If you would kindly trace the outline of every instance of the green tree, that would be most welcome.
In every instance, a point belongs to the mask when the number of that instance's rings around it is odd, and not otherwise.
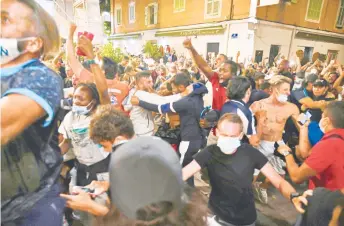
[[[161,51],[160,53],[159,48],[157,44],[150,42],[152,41],[147,41],[145,45],[143,47],[143,53],[152,58],[155,60],[160,60],[158,59],[162,57]]]
[[[104,57],[108,57],[118,63],[121,61],[124,55],[124,54],[120,48],[114,48],[112,42],[110,42],[104,45],[103,46],[101,50],[101,56]]]

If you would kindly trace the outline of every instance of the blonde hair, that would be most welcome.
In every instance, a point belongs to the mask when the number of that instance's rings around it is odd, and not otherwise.
[[[291,84],[292,80],[291,82],[291,79],[285,76],[281,75],[275,75],[277,76],[273,76],[269,81],[269,83],[270,83],[272,87],[279,87],[281,84],[286,83]]]
[[[32,0],[17,0],[17,1],[22,3],[29,7],[33,12],[33,19],[32,23],[34,24],[36,31],[36,35],[42,39],[43,41],[43,46],[41,51],[40,54],[41,55],[45,56],[51,54],[51,55],[55,55],[59,50],[60,46],[60,42],[61,42],[58,29],[56,24],[54,20],[36,1]]]

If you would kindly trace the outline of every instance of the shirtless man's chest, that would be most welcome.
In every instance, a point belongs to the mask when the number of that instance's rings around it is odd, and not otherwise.
[[[282,138],[282,136],[286,122],[289,117],[295,115],[297,118],[298,112],[297,107],[293,104],[289,103],[281,104],[274,104],[272,99],[268,98],[254,103],[251,108],[254,113],[256,117],[258,122],[257,127],[257,131],[259,136],[261,140],[272,141],[280,141]]]

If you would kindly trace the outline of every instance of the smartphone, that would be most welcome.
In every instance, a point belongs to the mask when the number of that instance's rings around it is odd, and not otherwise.
[[[305,114],[301,113],[304,115],[303,119],[299,120],[298,122],[302,127],[306,122],[306,121],[310,120],[312,115],[311,114],[308,110]]]
[[[93,41],[94,35],[94,34],[89,32],[83,31],[85,32],[78,32],[78,38],[82,35],[86,37],[91,41]],[[77,48],[76,54],[79,56],[86,56],[81,49]]]
[[[86,188],[87,187],[83,187],[80,189],[87,193],[93,193],[96,191],[94,189]]]

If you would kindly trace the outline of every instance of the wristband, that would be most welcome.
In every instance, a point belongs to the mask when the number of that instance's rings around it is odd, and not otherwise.
[[[290,201],[294,200],[293,199],[298,197],[302,195],[301,194],[297,192],[292,192],[290,195]]]
[[[97,64],[95,60],[93,59],[89,60],[86,60],[85,64],[88,65]]]

